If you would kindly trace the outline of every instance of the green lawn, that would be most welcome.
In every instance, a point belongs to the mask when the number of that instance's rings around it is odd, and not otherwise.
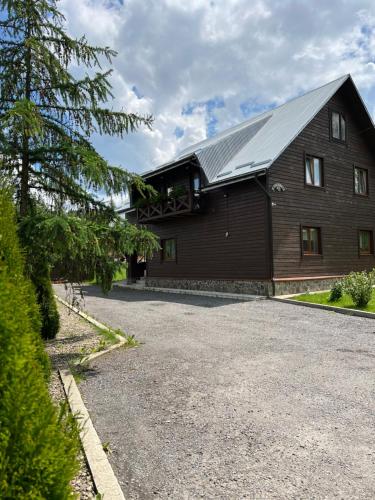
[[[307,302],[326,305],[338,307],[356,309],[371,312],[375,312],[375,289],[372,293],[372,297],[369,303],[364,307],[358,307],[354,306],[353,302],[350,296],[344,295],[339,301],[333,302],[329,302],[328,299],[331,292],[324,292],[305,294],[293,297],[293,300],[299,300],[297,301]]]
[[[113,279],[113,282],[116,282],[125,280],[127,276],[127,267],[125,263],[116,273]],[[89,284],[96,284],[96,279],[94,278],[93,280],[86,282]]]
[[[113,281],[122,281],[126,279],[127,275],[127,266],[124,264],[121,268],[121,269],[117,271],[113,279]]]

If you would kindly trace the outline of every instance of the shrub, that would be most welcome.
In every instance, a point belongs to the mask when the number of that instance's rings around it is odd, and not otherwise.
[[[77,469],[77,454],[79,447],[76,422],[63,406],[59,411],[53,404],[49,396],[46,380],[49,371],[47,358],[42,346],[39,331],[41,323],[33,289],[30,282],[23,277],[23,260],[18,245],[14,212],[10,197],[0,191],[0,498],[5,499],[23,498],[27,499],[42,498],[65,499],[71,496],[70,480],[74,477]]]
[[[344,292],[343,289],[344,286],[343,281],[336,281],[331,289],[328,301],[331,302],[336,302],[342,298]]]
[[[45,270],[44,275],[36,277],[33,280],[37,296],[37,301],[39,305],[42,320],[41,335],[43,339],[51,339],[56,337],[60,326],[59,315],[56,303],[48,270]]]
[[[351,296],[353,302],[356,307],[363,307],[367,305],[371,298],[372,294],[372,288],[374,284],[374,273],[360,272],[352,272],[345,278],[344,283],[344,289],[347,294]]]

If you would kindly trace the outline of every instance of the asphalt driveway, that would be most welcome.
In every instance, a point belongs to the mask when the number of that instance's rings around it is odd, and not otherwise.
[[[130,499],[166,498],[181,499],[205,498],[226,499],[255,498],[375,498],[375,321],[265,300],[249,302],[116,289],[105,298],[96,287],[86,287],[85,309],[98,319],[134,335],[143,343],[141,347],[129,350],[120,349],[95,361],[92,372],[79,387],[102,441],[108,442],[111,449],[110,459],[126,497]]]

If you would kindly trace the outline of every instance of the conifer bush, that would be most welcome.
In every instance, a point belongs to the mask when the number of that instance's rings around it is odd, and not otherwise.
[[[77,426],[72,415],[68,413],[66,408],[56,409],[49,396],[47,385],[49,366],[39,333],[41,322],[33,288],[29,281],[23,277],[23,259],[18,244],[16,232],[15,215],[10,197],[0,190],[0,499],[35,499],[39,498],[64,499],[71,497],[71,489],[69,483],[77,471],[77,456],[79,445]]]
[[[58,332],[60,324],[58,311],[50,278],[51,277],[48,268],[45,272],[34,277],[34,284],[42,320],[41,330],[41,335],[43,339],[50,339],[55,338]]]
[[[344,292],[343,290],[344,286],[343,282],[339,280],[335,282],[330,292],[329,298],[329,302],[335,302],[339,301],[342,297]]]

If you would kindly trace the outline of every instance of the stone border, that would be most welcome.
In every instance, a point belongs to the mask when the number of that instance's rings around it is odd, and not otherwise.
[[[259,300],[263,300],[267,298],[267,296],[235,293],[219,292],[200,290],[184,289],[170,288],[147,286],[140,286],[136,285],[122,284],[118,283],[113,285],[119,288],[121,288],[149,292],[157,292],[177,294],[186,295],[190,295],[210,297],[216,298],[229,299],[242,301]]]
[[[368,312],[354,309],[347,308],[343,308],[321,304],[307,302],[295,300],[291,299],[293,298],[285,298],[281,296],[276,297],[270,297],[271,300],[302,306],[306,306],[312,308],[316,308],[341,314],[367,318],[375,319],[375,313]],[[291,297],[296,296],[292,295]],[[297,295],[301,294],[296,294]]]
[[[221,293],[239,295],[239,294],[267,296],[272,294],[272,284],[270,280],[238,279],[201,279],[179,278],[153,277],[147,276],[143,280],[146,288],[161,288],[185,290],[203,291],[215,293],[217,292]]]
[[[124,495],[103,448],[102,444],[90,418],[89,414],[84,404],[74,378],[69,369],[61,369],[59,372],[66,396],[68,400],[72,413],[76,419],[81,421],[80,430],[80,437],[84,451],[93,479],[97,492],[103,496],[106,500],[125,500]]]
[[[91,420],[87,409],[85,406],[77,385],[69,368],[58,370],[71,411],[77,420],[81,420],[80,433],[80,437],[82,445],[86,458],[97,492],[102,495],[105,500],[126,500],[108,459],[98,435]],[[56,295],[55,296],[57,300],[90,323],[100,328],[109,331],[113,331],[108,327],[101,323]],[[125,338],[113,332],[119,342],[102,351],[97,352],[84,357],[76,364],[81,364],[94,359],[122,346],[127,342]]]

